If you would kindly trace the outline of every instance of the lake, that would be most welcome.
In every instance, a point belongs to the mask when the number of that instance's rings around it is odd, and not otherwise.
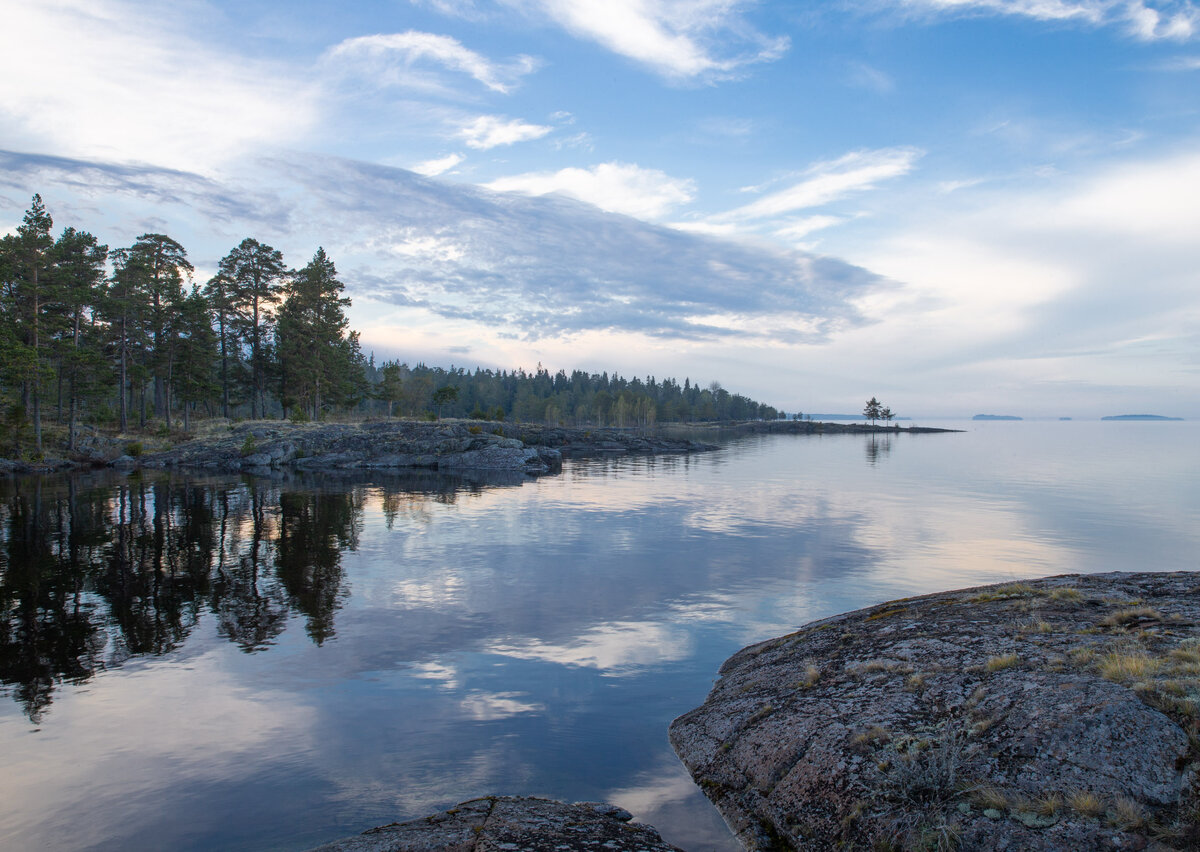
[[[1200,568],[1200,431],[1196,423],[1026,422],[957,423],[965,433],[917,435],[759,436],[730,440],[717,452],[689,456],[568,461],[560,475],[536,479],[454,479],[430,475],[362,479],[210,477],[95,474],[0,483],[0,680],[0,845],[14,849],[304,849],[384,823],[425,815],[491,792],[615,802],[687,850],[737,849],[719,817],[693,785],[666,742],[670,719],[702,702],[725,658],[746,644],[791,631],[807,621],[901,596],[1060,573]]]

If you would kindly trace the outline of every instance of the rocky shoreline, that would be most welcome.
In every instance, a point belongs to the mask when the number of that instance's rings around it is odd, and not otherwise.
[[[729,659],[705,704],[671,723],[670,741],[700,787],[720,810],[744,847],[753,850],[885,849],[890,850],[1186,850],[1200,848],[1200,573],[1176,572],[1062,576],[946,592],[890,602],[815,622],[794,633],[747,647]],[[673,850],[652,830],[610,805],[572,805],[527,798],[490,796],[428,818],[384,827],[319,848],[321,852],[450,852],[454,850]]]
[[[748,647],[729,659],[705,704],[673,722],[669,738],[692,775],[748,849],[824,850],[838,848],[1035,850],[1200,849],[1200,574],[1178,572],[1075,575],[956,591],[891,602],[819,621],[789,635]]]
[[[322,472],[424,470],[448,472],[490,471],[537,475],[559,472],[564,458],[705,452],[717,449],[717,445],[664,433],[660,430],[603,428],[589,429],[545,426],[536,424],[453,421],[436,422],[387,420],[356,423],[297,424],[286,421],[219,422],[207,425],[201,433],[170,447],[162,440],[108,437],[92,429],[84,430],[71,457],[32,462],[0,460],[0,474],[14,475],[106,467],[129,470],[138,468],[260,473],[282,470]]]
[[[274,470],[325,471],[426,469],[446,472],[489,471],[539,475],[560,471],[562,459],[620,455],[658,455],[703,452],[720,448],[716,442],[738,434],[793,434],[797,435],[926,433],[953,432],[949,429],[798,421],[760,421],[690,425],[668,424],[645,428],[578,428],[521,423],[383,420],[348,423],[296,423],[274,420],[233,423],[221,420],[200,423],[194,435],[183,436],[176,444],[163,437],[110,435],[91,427],[80,427],[75,451],[35,461],[0,459],[0,477],[110,467],[119,469],[168,468],[208,471],[265,473]]]

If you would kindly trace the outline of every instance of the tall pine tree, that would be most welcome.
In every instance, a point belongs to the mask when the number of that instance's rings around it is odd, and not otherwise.
[[[256,419],[265,414],[265,399],[266,381],[269,371],[268,333],[271,317],[271,307],[279,302],[282,278],[286,275],[281,252],[252,238],[246,238],[220,262],[219,272],[230,285],[230,302],[234,311],[234,327],[249,344],[251,418]]]
[[[286,290],[286,298],[280,310],[276,332],[276,349],[280,373],[280,396],[285,408],[299,407],[314,419],[319,419],[324,408],[354,404],[363,391],[363,365],[356,334],[347,332],[348,322],[343,311],[351,302],[342,295],[345,286],[340,282],[333,262],[320,247],[311,262],[293,276]]]

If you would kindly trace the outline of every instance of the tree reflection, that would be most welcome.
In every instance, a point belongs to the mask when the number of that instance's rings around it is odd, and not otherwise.
[[[344,574],[341,564],[341,551],[356,549],[361,520],[361,498],[353,493],[291,491],[279,495],[280,526],[276,550],[276,565],[278,577],[286,589],[293,605],[307,616],[306,631],[318,646],[334,636],[334,614],[342,603]]]
[[[64,502],[44,496],[41,480],[29,480],[11,487],[2,510],[2,544],[0,556],[0,682],[16,685],[15,696],[32,722],[38,723],[51,700],[56,681],[82,682],[103,665],[104,634],[94,618],[94,606],[85,595],[85,569],[88,555],[103,541],[103,526],[96,526],[94,513],[75,512],[78,503],[72,491]]]
[[[874,466],[883,458],[890,454],[892,449],[892,435],[886,434],[880,436],[874,433],[868,435],[868,440],[866,446],[866,457],[869,465]]]
[[[368,493],[380,499],[389,529],[400,515],[419,523],[431,502],[454,502],[459,494],[483,492],[486,482],[434,476],[377,478],[373,487],[297,477],[279,479],[189,478],[168,473],[121,476],[108,473],[0,481],[0,683],[8,685],[32,722],[39,723],[59,683],[83,681],[134,656],[167,654],[180,647],[207,616],[215,619],[216,633],[249,654],[271,647],[295,614],[304,618],[307,635],[319,646],[335,636],[335,616],[348,596],[342,554],[356,549]]]

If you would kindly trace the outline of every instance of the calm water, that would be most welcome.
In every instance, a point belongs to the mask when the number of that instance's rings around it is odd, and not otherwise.
[[[680,458],[580,462],[539,481],[474,483],[430,477],[329,480],[94,476],[0,484],[0,679],[0,847],[16,849],[301,849],[389,821],[424,815],[470,797],[497,792],[617,802],[688,850],[735,848],[719,818],[693,786],[666,743],[667,723],[703,700],[721,662],[738,648],[836,612],[916,593],[1055,573],[1200,568],[1200,428],[1194,423],[967,423],[965,435],[766,437],[735,441],[716,453]]]

